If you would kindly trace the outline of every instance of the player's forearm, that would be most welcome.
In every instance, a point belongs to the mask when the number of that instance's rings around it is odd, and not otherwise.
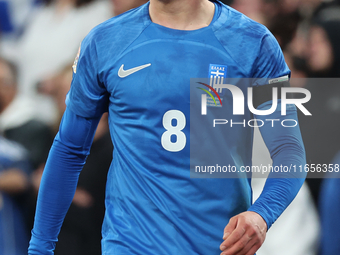
[[[32,236],[29,249],[29,254],[53,254],[53,252],[62,223],[68,209],[71,203],[77,184],[79,173],[84,163],[85,158],[70,154],[67,149],[57,140],[53,144],[43,175],[39,191],[37,205],[34,227],[32,231]]]
[[[266,222],[269,229],[272,225],[289,205],[295,197],[300,189],[305,179],[299,178],[285,178],[287,179],[279,178],[269,178],[266,183],[262,193],[258,200],[247,210],[253,211],[261,215]]]
[[[71,111],[66,111],[58,134],[51,149],[42,178],[38,196],[34,227],[32,231],[32,237],[30,242],[29,251],[29,255],[38,254],[53,254],[53,252],[61,226],[67,211],[72,201],[76,188],[79,174],[84,164],[92,142],[95,129],[99,120],[88,120],[75,115]]]
[[[263,126],[261,129],[261,133],[273,160],[273,169],[279,169],[277,172],[273,171],[270,174],[261,195],[258,199],[249,209],[250,211],[254,211],[261,215],[267,223],[268,229],[276,220],[288,206],[295,197],[300,189],[306,177],[306,173],[298,171],[294,171],[294,166],[304,165],[306,163],[305,152],[299,128],[299,126],[288,128],[281,125],[276,125],[274,128],[270,126]],[[282,121],[284,119],[289,119],[297,121],[297,115],[295,107],[290,107],[287,111],[287,116],[281,116],[281,112],[276,110],[269,119],[278,119]],[[258,116],[257,119],[268,118],[268,116],[264,117]],[[286,166],[286,170],[281,172],[281,169]],[[285,171],[290,168],[290,171]]]

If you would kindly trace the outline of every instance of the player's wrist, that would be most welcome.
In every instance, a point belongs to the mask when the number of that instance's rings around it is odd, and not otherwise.
[[[270,222],[269,220],[266,216],[266,215],[262,210],[258,210],[258,208],[249,208],[247,212],[253,213],[254,215],[263,221],[263,223],[265,226],[266,231],[268,231],[271,225],[270,226]]]
[[[50,241],[44,240],[35,235],[32,230],[32,234],[30,242],[29,241],[28,255],[53,255],[56,243],[55,241]]]

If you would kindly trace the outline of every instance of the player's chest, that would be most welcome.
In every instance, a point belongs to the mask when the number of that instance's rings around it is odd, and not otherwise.
[[[107,73],[106,86],[111,95],[111,100],[138,101],[141,97],[144,100],[176,100],[189,98],[190,90],[190,80],[197,78],[203,78],[207,79],[214,78],[221,80],[233,77],[245,77],[243,69],[236,64],[225,52],[218,48],[194,42],[180,41],[176,43],[165,41],[160,42],[154,41],[150,41],[147,43],[138,45],[128,50],[115,61],[112,62],[106,69]]]

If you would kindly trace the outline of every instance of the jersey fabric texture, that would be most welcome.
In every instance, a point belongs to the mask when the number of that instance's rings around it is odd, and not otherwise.
[[[111,137],[115,148],[106,188],[106,211],[102,232],[102,254],[220,254],[219,246],[222,241],[223,230],[232,216],[247,210],[258,212],[265,220],[269,228],[293,199],[303,183],[303,179],[269,179],[262,197],[252,206],[250,179],[190,179],[190,128],[188,124],[182,131],[187,138],[187,146],[176,152],[165,150],[160,139],[165,131],[163,120],[165,113],[171,110],[180,111],[188,121],[190,117],[190,78],[207,77],[210,63],[228,66],[228,77],[246,78],[281,77],[290,73],[278,44],[266,28],[223,4],[216,2],[215,16],[211,24],[207,27],[192,31],[184,31],[167,28],[151,22],[148,10],[149,3],[105,22],[93,29],[81,44],[80,55],[74,67],[73,81],[67,99],[67,109],[54,145],[47,164],[39,194],[36,217],[28,254],[39,254],[44,249],[45,254],[52,254],[62,220],[67,209],[66,192],[71,198],[74,187],[70,182],[75,181],[87,154],[96,124],[103,112],[108,111]],[[286,130],[281,127],[274,132],[264,128],[263,135],[276,165],[284,163],[303,164],[305,159],[300,133],[295,129]],[[251,161],[251,145],[244,148],[237,145],[237,140],[252,136],[252,129],[246,128],[235,137],[235,144],[229,145],[239,148],[239,153],[247,161]],[[296,120],[296,109],[292,107],[286,116]],[[52,197],[62,204],[47,208]],[[65,159],[56,170],[57,153]],[[265,79],[254,79],[253,86],[263,85]],[[57,185],[67,179],[67,187],[63,184],[63,190]],[[281,118],[280,113],[275,111],[274,117]],[[77,130],[74,138],[69,130]],[[51,217],[44,215],[47,209]],[[259,107],[267,108],[266,103]],[[61,169],[69,163],[68,167]]]

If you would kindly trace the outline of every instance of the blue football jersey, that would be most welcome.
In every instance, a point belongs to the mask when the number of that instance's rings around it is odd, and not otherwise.
[[[193,146],[203,146],[194,142],[190,132],[191,126],[190,78],[243,78],[280,77],[290,73],[277,42],[266,28],[229,7],[216,1],[215,16],[210,25],[201,29],[190,31],[175,30],[153,23],[148,12],[149,3],[105,22],[93,29],[81,44],[80,51],[73,67],[74,73],[71,88],[67,98],[67,107],[78,115],[88,118],[98,117],[105,111],[109,111],[109,124],[112,141],[114,145],[113,160],[109,171],[106,192],[106,211],[102,232],[103,236],[102,245],[104,254],[220,254],[219,246],[222,241],[223,230],[231,217],[248,209],[252,204],[250,178],[190,178],[190,153]],[[252,131],[250,127],[233,130],[227,138],[222,140],[210,134],[210,142],[223,149],[224,164],[239,165],[251,165]],[[227,109],[232,109],[232,101],[229,94],[224,91],[218,91]],[[247,120],[251,118],[250,111],[246,112],[242,118]],[[260,85],[260,80],[255,79],[249,86]],[[246,94],[247,85],[240,89]]]

